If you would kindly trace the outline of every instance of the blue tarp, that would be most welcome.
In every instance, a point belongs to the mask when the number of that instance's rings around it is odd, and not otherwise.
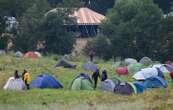
[[[37,76],[36,79],[33,80],[30,85],[30,88],[42,88],[40,89],[47,88],[54,88],[58,89],[59,88],[63,88],[63,86],[53,77],[47,74],[44,74]]]

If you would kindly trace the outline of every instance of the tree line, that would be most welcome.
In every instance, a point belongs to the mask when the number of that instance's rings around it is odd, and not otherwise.
[[[76,9],[84,6],[96,11],[106,16],[106,20],[100,25],[101,32],[93,41],[89,42],[85,50],[86,54],[90,51],[95,51],[96,55],[107,60],[111,58],[119,56],[124,57],[131,57],[140,58],[144,56],[148,56],[155,59],[165,60],[168,59],[173,59],[172,55],[173,51],[171,47],[173,40],[173,18],[170,14],[168,17],[168,13],[172,11],[172,0],[108,0],[42,0],[0,0],[0,49],[6,49],[9,42],[13,42],[12,50],[19,50],[23,52],[30,50],[39,50],[44,52],[62,54],[71,53],[75,39],[75,33],[69,32],[67,29],[66,23],[72,24],[76,24],[76,19],[68,16]],[[49,9],[50,10],[54,8],[58,8],[57,9],[56,13],[48,13]],[[9,25],[10,18],[13,22],[13,26]]]

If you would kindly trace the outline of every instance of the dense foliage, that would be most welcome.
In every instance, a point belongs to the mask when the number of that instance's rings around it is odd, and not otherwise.
[[[172,40],[170,37],[172,32],[173,32],[171,28],[172,24],[167,22],[171,22],[172,18],[173,17],[167,18],[163,18],[163,14],[159,7],[150,0],[145,0],[141,1],[137,0],[117,0],[114,6],[109,12],[107,15],[107,19],[102,25],[102,29],[104,37],[109,40],[111,44],[109,48],[107,47],[103,49],[107,49],[106,50],[102,52],[104,53],[109,50],[112,50],[112,55],[110,52],[107,56],[107,54],[99,54],[110,58],[118,56],[125,58],[126,57],[131,57],[140,58],[146,56],[148,56],[155,59],[160,58],[160,59],[171,58],[172,49],[170,48]],[[94,43],[89,45],[97,45],[99,46],[95,46],[95,50],[98,50],[104,41],[100,41],[100,37],[98,37],[97,40],[92,42]]]

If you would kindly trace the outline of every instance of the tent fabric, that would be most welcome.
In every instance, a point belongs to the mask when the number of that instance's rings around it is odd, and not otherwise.
[[[115,72],[119,75],[124,75],[128,74],[128,70],[127,67],[120,67],[116,68]]]
[[[115,87],[115,84],[112,80],[108,79],[106,80],[101,82],[100,85],[100,89],[103,91],[113,92]]]
[[[24,54],[24,57],[29,58],[38,58],[39,56],[32,51],[28,51],[28,52]]]
[[[167,87],[167,83],[166,82],[163,78],[156,76],[157,77],[152,77],[145,80],[143,85],[144,85],[145,88],[166,88]]]
[[[133,64],[138,62],[137,61],[137,60],[132,58],[127,58],[124,60],[127,65]]]
[[[112,80],[115,85],[117,85],[121,83],[123,80],[119,77],[115,76],[109,79]]]
[[[47,88],[53,88],[58,89],[59,88],[63,88],[63,87],[60,82],[58,82],[55,78],[51,76],[46,73],[41,75],[37,76],[34,80],[33,79],[30,85],[30,88],[40,88],[42,89]]]
[[[132,83],[135,85],[138,95],[140,93],[143,93],[145,90],[145,88],[142,82],[136,81]]]
[[[112,68],[114,68],[114,69],[119,67],[121,63],[122,62],[114,62],[116,63],[112,64]]]
[[[14,56],[19,58],[23,57],[23,53],[19,51],[17,51],[14,55]]]
[[[17,79],[13,78],[15,77],[10,77],[7,82],[4,86],[3,89],[6,90],[21,90],[25,89],[25,85],[22,79],[21,78]]]
[[[165,73],[169,73],[169,70],[162,64],[156,64],[151,67],[158,68],[159,68],[161,72]]]
[[[42,57],[41,53],[36,51],[33,53],[35,54],[39,57]]]
[[[84,70],[91,71],[95,72],[97,70],[97,66],[95,66],[92,62],[89,62],[85,63],[82,67]]]
[[[60,59],[56,65],[55,66],[55,67],[59,67],[70,68],[76,68],[76,65],[71,63],[66,60],[62,58],[63,59]]]
[[[82,74],[84,73],[81,74],[74,78],[72,82],[70,87],[72,91],[73,90],[93,90],[93,86],[92,81],[88,75],[86,74]]]
[[[146,66],[150,65],[151,63],[152,65],[152,60],[148,57],[144,57],[138,62]]]
[[[133,88],[130,84],[126,82],[123,82],[118,85],[116,85],[114,89],[114,93],[119,94],[126,95],[130,95],[134,93],[135,92]]]
[[[164,64],[164,65],[169,72],[173,72],[173,66],[168,64]]]
[[[135,63],[128,65],[128,68],[127,66],[129,73],[133,74],[139,71],[143,68],[143,65],[139,63]]]
[[[137,80],[144,80],[148,78],[158,76],[158,70],[155,68],[143,68],[145,69],[140,69],[142,70],[138,72],[133,75],[133,78]]]

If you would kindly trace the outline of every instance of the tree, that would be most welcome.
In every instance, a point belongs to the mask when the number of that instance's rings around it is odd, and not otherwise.
[[[38,40],[37,40],[39,36],[39,28],[41,21],[45,14],[49,9],[48,4],[46,0],[36,0],[34,4],[27,10],[21,18],[20,23],[19,29],[19,33],[13,40],[13,42],[15,46],[15,50],[19,50],[23,51],[34,50],[37,48],[37,44]]]
[[[108,0],[110,1],[106,0],[82,0],[80,1],[84,2],[84,6],[85,6],[97,12],[105,15],[107,13],[108,9],[113,8],[115,1],[116,0]]]
[[[171,9],[171,6],[173,2],[172,0],[154,0],[154,4],[155,3],[162,9],[164,13],[169,13]]]
[[[107,16],[107,20],[104,21],[101,27],[104,35],[106,37],[110,40],[111,44],[111,46],[110,47],[113,53],[109,55],[111,56],[110,57],[114,56],[123,57],[123,58],[128,57],[140,58],[144,56],[148,56],[152,58],[154,58],[160,54],[157,53],[158,49],[158,48],[155,47],[157,42],[156,43],[156,39],[159,39],[159,34],[160,24],[162,17],[162,12],[158,7],[158,6],[154,4],[151,0],[122,0],[117,0],[113,8],[108,12]],[[160,46],[164,45],[165,44],[160,44]]]
[[[56,12],[50,13],[48,13],[46,17],[45,17],[41,26],[41,30],[42,36],[40,40],[43,42],[44,42],[44,50],[47,52],[52,53],[63,54],[70,53],[73,48],[74,38],[73,34],[67,31],[67,30],[64,24],[64,20],[68,20],[68,16],[65,15],[67,14],[63,12],[62,9],[60,9],[55,13]]]

